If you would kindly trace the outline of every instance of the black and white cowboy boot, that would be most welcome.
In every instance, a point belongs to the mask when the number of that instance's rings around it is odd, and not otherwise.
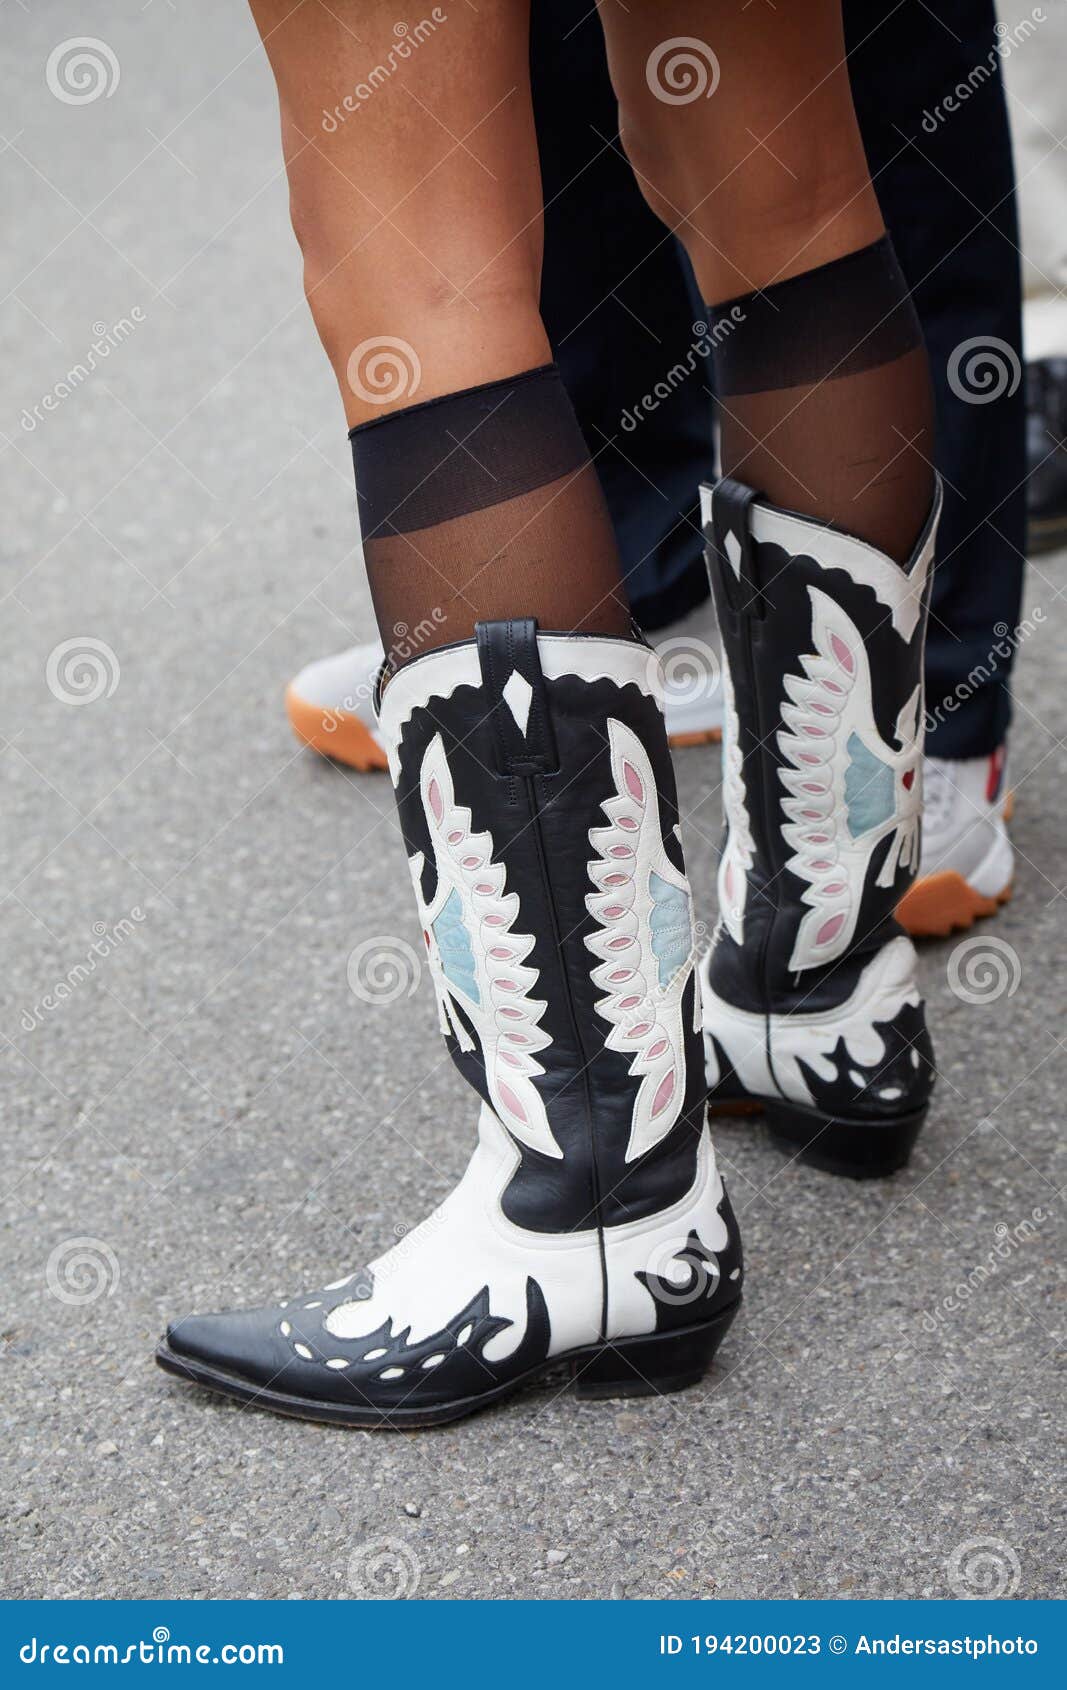
[[[459,1185],[431,1217],[367,1269],[268,1309],[191,1317],[173,1324],[156,1355],[168,1371],[285,1413],[349,1425],[407,1427],[445,1422],[497,1400],[550,1365],[567,1363],[582,1396],[670,1392],[700,1379],[739,1305],[742,1268],[739,1238],[708,1135],[697,969],[657,658],[642,644],[619,639],[538,634],[532,620],[482,623],[475,639],[416,659],[390,680],[379,710],[444,1034],[456,1064],[481,1098],[478,1147]]]
[[[885,1175],[906,1163],[928,1107],[935,1072],[912,944],[894,921],[894,910],[916,875],[919,861],[923,738],[923,649],[940,493],[906,567],[848,534],[774,507],[734,480],[701,489],[708,561],[722,631],[724,704],[723,787],[726,834],[718,875],[720,920],[704,977],[704,1024],[711,1106],[722,1113],[736,1103],[762,1104],[772,1133],[816,1166],[856,1177]]]

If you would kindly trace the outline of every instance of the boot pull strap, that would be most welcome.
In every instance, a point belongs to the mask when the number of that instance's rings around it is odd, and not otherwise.
[[[507,776],[545,775],[557,771],[559,763],[537,643],[537,622],[531,617],[478,622],[475,629],[482,679],[497,749],[498,773]]]
[[[757,491],[733,479],[723,477],[713,488],[701,487],[702,512],[709,546],[704,556],[714,591],[714,567],[718,566],[731,604],[741,613],[762,618],[766,612],[758,578],[758,571],[751,530],[750,507],[760,495]]]

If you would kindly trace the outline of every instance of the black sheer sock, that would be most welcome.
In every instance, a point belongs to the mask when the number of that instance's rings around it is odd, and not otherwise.
[[[596,473],[556,366],[546,367],[425,402],[350,431],[365,558],[375,611],[390,667],[395,668],[434,646],[472,637],[477,620],[532,615],[543,629],[628,634],[631,618],[622,585],[615,537]]]
[[[927,361],[918,320],[888,235],[865,249],[710,310],[716,382],[720,405],[723,472],[759,489],[773,503],[832,522],[905,562],[927,516],[933,492],[933,405]]]

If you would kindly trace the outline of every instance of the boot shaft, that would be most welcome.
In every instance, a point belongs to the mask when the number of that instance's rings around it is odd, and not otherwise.
[[[708,563],[722,634],[724,676],[723,792],[727,831],[719,873],[721,929],[711,962],[711,985],[724,999],[750,1012],[829,1009],[848,1000],[863,967],[898,933],[894,908],[916,875],[919,860],[923,734],[923,650],[940,496],[906,567],[846,534],[760,502],[751,490],[728,480],[702,490]]]
[[[455,1063],[503,1125],[517,1149],[518,1163],[501,1203],[515,1225],[556,1232],[615,1226],[658,1212],[692,1186],[705,1099],[690,895],[678,837],[675,786],[664,730],[659,660],[640,643],[575,635],[538,635],[532,620],[480,624],[476,640],[436,651],[401,670],[385,690],[380,716],[444,1035]]]

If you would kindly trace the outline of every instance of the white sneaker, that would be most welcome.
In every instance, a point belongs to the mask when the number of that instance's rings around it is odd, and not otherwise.
[[[363,772],[387,768],[387,758],[373,720],[373,689],[384,652],[380,641],[373,641],[307,664],[288,686],[285,697],[287,713],[297,737],[314,750]],[[666,678],[665,716],[671,744],[676,747],[709,743],[721,739],[722,707],[717,628],[711,599],[687,616],[649,638],[663,660]]]
[[[1011,896],[1014,856],[1006,825],[1011,813],[1011,796],[1005,782],[1005,747],[988,756],[952,762],[927,756],[923,767],[924,809],[919,878],[899,904],[896,917],[912,936],[946,936],[954,930],[968,928],[980,917],[992,915]]]
[[[373,641],[307,664],[289,685],[285,695],[287,713],[297,737],[316,751],[363,772],[387,768],[387,757],[374,722],[373,693],[377,673],[384,657],[381,642]]]

